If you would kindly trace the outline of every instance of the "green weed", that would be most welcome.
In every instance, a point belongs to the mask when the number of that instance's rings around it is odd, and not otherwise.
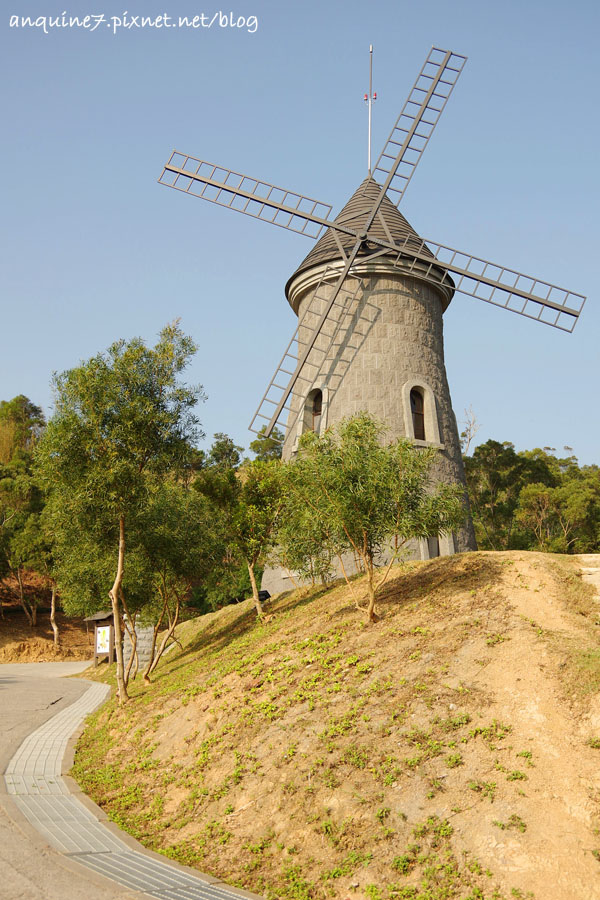
[[[350,851],[340,864],[322,875],[322,879],[326,881],[352,875],[357,868],[362,865],[366,867],[372,858],[372,853],[363,853],[356,851]]]
[[[446,757],[446,765],[450,768],[454,768],[460,766],[464,764],[463,758],[462,758],[461,754],[451,754]]]
[[[369,761],[369,756],[368,751],[364,748],[354,746],[347,749],[344,753],[342,758],[344,762],[358,769],[364,769],[367,765]]]
[[[369,900],[382,900],[382,895],[380,889],[376,885],[370,884],[365,886],[364,890]]]
[[[498,820],[493,820],[493,824],[503,830],[514,829],[524,833],[527,829],[526,823],[518,816],[516,814],[512,814],[509,819],[508,822],[504,823]]]
[[[482,795],[482,797],[487,797],[493,803],[497,786],[496,782],[472,781],[467,785],[470,789]]]
[[[479,726],[469,731],[469,737],[475,738],[481,736],[486,743],[493,749],[493,744],[497,741],[503,740],[506,736],[512,732],[512,726],[504,724],[494,719],[490,725],[486,726]]]
[[[490,634],[487,638],[485,643],[489,646],[494,646],[509,639],[503,634],[498,633],[496,634]]]
[[[302,874],[300,866],[296,865],[286,869],[284,873],[284,886],[281,896],[287,900],[310,900],[313,896],[313,886]]]

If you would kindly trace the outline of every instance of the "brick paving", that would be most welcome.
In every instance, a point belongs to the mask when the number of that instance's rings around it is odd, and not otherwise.
[[[26,737],[8,763],[4,775],[5,789],[19,810],[50,846],[70,859],[132,891],[138,896],[156,898],[160,900],[238,900],[257,896],[225,885],[211,876],[196,874],[145,850],[128,836],[122,839],[101,821],[95,813],[72,794],[62,774],[63,759],[70,738],[89,714],[106,699],[109,689],[107,685],[95,683],[71,705],[63,709]]]

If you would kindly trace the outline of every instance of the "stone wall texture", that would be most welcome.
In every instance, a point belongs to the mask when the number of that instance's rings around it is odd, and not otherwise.
[[[152,647],[153,627],[136,625],[138,663],[141,671],[149,661]],[[127,666],[131,653],[132,646],[128,635],[125,633],[123,644],[124,665]]]

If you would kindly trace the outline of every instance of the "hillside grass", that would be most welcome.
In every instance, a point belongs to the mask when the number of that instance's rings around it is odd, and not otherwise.
[[[508,900],[549,894],[532,890],[536,877],[503,869],[494,844],[508,840],[523,854],[536,854],[537,794],[544,790],[544,737],[537,726],[497,716],[496,680],[489,680],[514,641],[521,649],[510,665],[523,666],[523,677],[537,660],[573,721],[583,717],[588,699],[600,685],[600,654],[597,648],[598,605],[568,559],[528,553],[473,553],[396,567],[377,608],[382,619],[370,626],[356,609],[347,585],[299,590],[273,599],[260,623],[249,601],[185,623],[178,630],[179,645],[165,657],[151,686],[132,682],[130,703],[120,709],[113,700],[94,715],[79,742],[73,774],[111,819],[152,849],[266,897],[299,900],[334,897],[379,900]],[[512,599],[517,593],[536,604],[535,593],[558,605],[569,627],[554,628],[515,611]],[[600,737],[589,730],[578,737],[583,753],[594,755],[592,742]],[[592,830],[585,854],[600,853],[600,841]]]

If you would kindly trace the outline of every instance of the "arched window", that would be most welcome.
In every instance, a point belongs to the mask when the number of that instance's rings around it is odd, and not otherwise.
[[[423,393],[417,388],[413,388],[410,392],[410,403],[412,418],[414,438],[417,440],[426,440],[425,431],[424,398]]]
[[[300,439],[303,434],[311,431],[318,435],[325,431],[327,424],[328,400],[328,390],[326,386],[321,387],[313,387],[305,396],[299,411],[296,428],[296,435],[292,453],[297,451]]]
[[[323,395],[321,390],[315,390],[309,397],[309,402],[311,405],[311,430],[318,434],[319,432],[323,406]]]
[[[444,449],[440,439],[440,429],[438,420],[436,400],[432,389],[419,374],[411,374],[402,387],[402,401],[404,416],[405,435],[410,440],[431,445],[440,449]]]

